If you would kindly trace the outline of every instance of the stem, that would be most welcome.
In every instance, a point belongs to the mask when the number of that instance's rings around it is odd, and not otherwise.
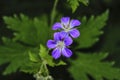
[[[43,62],[44,67],[47,77],[49,74],[49,72],[47,67],[46,62]]]
[[[46,63],[46,61],[43,61],[40,67],[40,68],[39,72],[34,75],[34,76],[36,79],[37,80],[53,80],[52,76],[49,75],[49,73]]]
[[[50,24],[52,25],[54,21],[56,12],[56,8],[58,1],[59,0],[55,0],[51,14],[51,23]]]
[[[39,73],[43,73],[46,74],[47,77],[49,74],[48,68],[47,67],[46,62],[43,61],[40,67],[40,69]]]

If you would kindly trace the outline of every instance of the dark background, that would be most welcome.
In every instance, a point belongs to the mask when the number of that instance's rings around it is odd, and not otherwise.
[[[90,0],[90,4],[87,7],[83,5],[80,5],[77,10],[74,14],[71,13],[71,9],[66,5],[66,0],[59,0],[59,3],[57,7],[58,12],[68,16],[74,17],[86,15],[88,17],[90,17],[90,15],[98,15],[104,12],[108,9],[109,11],[109,17],[107,23],[107,24],[103,30],[104,30],[104,34],[101,36],[100,37],[100,41],[95,44],[92,48],[88,49],[90,52],[90,50],[99,51],[106,51],[110,53],[110,54],[107,60],[112,60],[116,61],[115,67],[120,67],[120,46],[120,0]],[[29,17],[40,16],[40,15],[45,13],[49,15],[50,15],[51,10],[53,5],[54,0],[0,0],[0,37],[4,36],[11,37],[12,35],[12,31],[8,30],[6,27],[2,18],[4,16],[13,16],[13,14],[18,14],[22,13],[28,15]],[[3,76],[2,73],[5,68],[7,65],[8,64],[3,64],[5,65],[0,66],[0,80],[33,80],[35,79],[31,76],[33,75],[23,73],[21,72],[17,72],[9,75]],[[72,79],[66,69],[70,66],[65,67],[61,66],[53,69],[54,68],[49,68],[50,70],[51,75],[56,79],[59,80],[72,80]],[[0,40],[0,45],[2,42],[0,38]]]

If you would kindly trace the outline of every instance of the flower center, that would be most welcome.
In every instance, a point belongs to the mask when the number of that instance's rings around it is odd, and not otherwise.
[[[65,44],[64,43],[63,41],[59,41],[57,44],[57,47],[62,48],[63,48]]]
[[[65,32],[69,32],[71,29],[69,24],[67,25],[63,25],[63,29]]]
[[[64,29],[65,32],[69,32],[70,30],[70,28],[68,28]]]

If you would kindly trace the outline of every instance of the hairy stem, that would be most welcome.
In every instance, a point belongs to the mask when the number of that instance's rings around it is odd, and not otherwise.
[[[56,12],[56,7],[58,3],[58,0],[55,0],[51,14],[51,26],[53,23],[55,18]]]
[[[40,67],[40,68],[39,72],[34,75],[34,76],[36,79],[37,80],[53,80],[52,76],[49,75],[49,73],[46,63],[46,61],[43,61]]]

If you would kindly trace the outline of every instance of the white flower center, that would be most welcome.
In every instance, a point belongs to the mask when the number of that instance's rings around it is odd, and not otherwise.
[[[69,23],[68,25],[64,26],[66,25],[63,25],[63,29],[65,32],[69,32],[71,29]]]
[[[71,28],[67,28],[63,30],[66,32],[69,32]]]
[[[65,44],[64,43],[63,41],[59,41],[57,44],[57,47],[62,48],[63,48]]]

